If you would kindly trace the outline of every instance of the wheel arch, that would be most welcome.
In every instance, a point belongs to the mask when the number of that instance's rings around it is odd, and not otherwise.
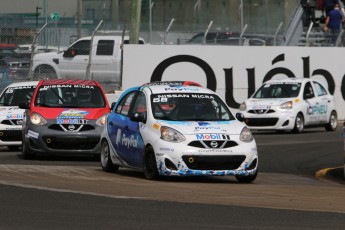
[[[55,64],[54,65],[45,63],[40,63],[42,64],[38,64],[38,65],[33,67],[33,73],[35,73],[40,69],[38,68],[47,69],[54,71],[58,78],[59,78],[59,70]]]

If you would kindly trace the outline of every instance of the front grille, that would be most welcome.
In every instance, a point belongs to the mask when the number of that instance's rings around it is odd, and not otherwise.
[[[54,124],[49,126],[49,129],[60,131],[71,132],[77,132],[75,131],[81,132],[85,131],[94,130],[95,128],[91,125],[84,125],[76,124],[72,126],[74,126],[73,129],[69,128],[70,124]]]
[[[280,118],[247,118],[246,117],[245,122],[248,126],[275,126],[279,119]]]
[[[0,132],[0,140],[5,142],[10,141],[21,141],[22,139],[22,130],[5,130]]]
[[[95,137],[79,136],[65,136],[61,137],[49,136],[43,136],[42,138],[45,143],[48,147],[52,149],[65,150],[76,150],[74,149],[82,150],[87,150],[95,148],[98,143],[99,143],[100,139],[100,137],[94,136]]]
[[[248,110],[248,113],[257,114],[265,114],[274,113],[275,111],[271,109],[265,110],[267,109],[258,109],[254,110]]]
[[[182,158],[185,163],[189,169],[196,170],[234,170],[238,168],[243,162],[245,160],[245,156],[241,155],[227,156],[218,156],[220,155],[212,156],[202,156],[188,155],[184,155]]]
[[[217,149],[221,148],[221,149],[225,148],[229,148],[239,145],[234,141],[229,140],[213,141],[208,141],[205,140],[201,141],[193,141],[188,144],[188,146],[199,148],[206,148]]]
[[[0,123],[2,124],[7,125],[22,125],[22,119],[13,119],[11,120],[4,120]]]

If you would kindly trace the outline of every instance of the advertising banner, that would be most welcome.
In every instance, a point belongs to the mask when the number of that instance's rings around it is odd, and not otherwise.
[[[217,92],[232,109],[238,109],[240,104],[251,95],[267,80],[281,78],[312,78],[321,81],[335,97],[339,120],[345,120],[345,61],[344,57],[345,49],[337,47],[268,47],[238,46],[192,45],[125,45],[124,51],[122,89],[153,81],[168,80],[194,81]]]

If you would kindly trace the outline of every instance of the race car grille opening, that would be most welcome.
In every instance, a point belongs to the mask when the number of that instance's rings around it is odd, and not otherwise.
[[[242,164],[246,157],[242,155],[226,156],[202,156],[188,155],[184,155],[182,158],[185,163],[189,169],[196,170],[234,170],[240,167],[241,163]]]
[[[56,149],[63,150],[63,149],[68,150],[73,149],[73,150],[77,149],[82,150],[87,150],[95,148],[98,143],[99,143],[100,139],[99,137],[81,137],[77,138],[69,137],[61,137],[47,136],[43,136],[42,138],[47,146],[52,149]]]
[[[0,134],[0,140],[5,142],[8,141],[21,141],[22,138],[21,133],[22,135],[22,130],[4,130],[6,131],[1,131]]]
[[[279,118],[246,118],[245,123],[249,126],[275,126],[278,121]]]
[[[49,129],[61,131],[79,131],[79,132],[92,130],[96,129],[91,125],[83,125],[77,124],[73,125],[73,129],[72,130],[70,124],[54,124],[50,126],[49,125]]]
[[[165,159],[165,165],[168,169],[173,170],[177,170],[177,168],[173,162],[168,159]]]
[[[274,113],[275,111],[271,109],[267,110],[263,109],[259,109],[255,110],[248,110],[248,113],[257,114],[263,114]]]
[[[14,119],[10,120],[4,120],[0,123],[2,124],[7,125],[21,125],[22,123],[22,119]]]
[[[254,159],[252,163],[249,165],[248,170],[250,170],[254,169],[257,165],[257,159]]]
[[[199,148],[229,148],[239,145],[234,141],[229,140],[223,141],[208,141],[202,140],[204,141],[193,141],[188,144],[189,146]]]

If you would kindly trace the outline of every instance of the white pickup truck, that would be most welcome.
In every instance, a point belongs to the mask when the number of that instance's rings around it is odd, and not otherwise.
[[[92,40],[91,37],[85,37],[81,38],[69,46],[66,50],[59,52],[40,53],[35,55],[33,59],[32,70],[34,79],[46,79],[48,78],[53,79],[55,78],[86,79],[88,65],[90,69],[90,78],[102,82],[118,82],[121,69],[121,54],[122,36],[116,35],[117,36],[105,35],[96,35]],[[124,44],[129,44],[129,36],[124,36]],[[140,37],[139,44],[144,44],[144,40]],[[91,47],[91,39],[92,41],[92,50]]]

